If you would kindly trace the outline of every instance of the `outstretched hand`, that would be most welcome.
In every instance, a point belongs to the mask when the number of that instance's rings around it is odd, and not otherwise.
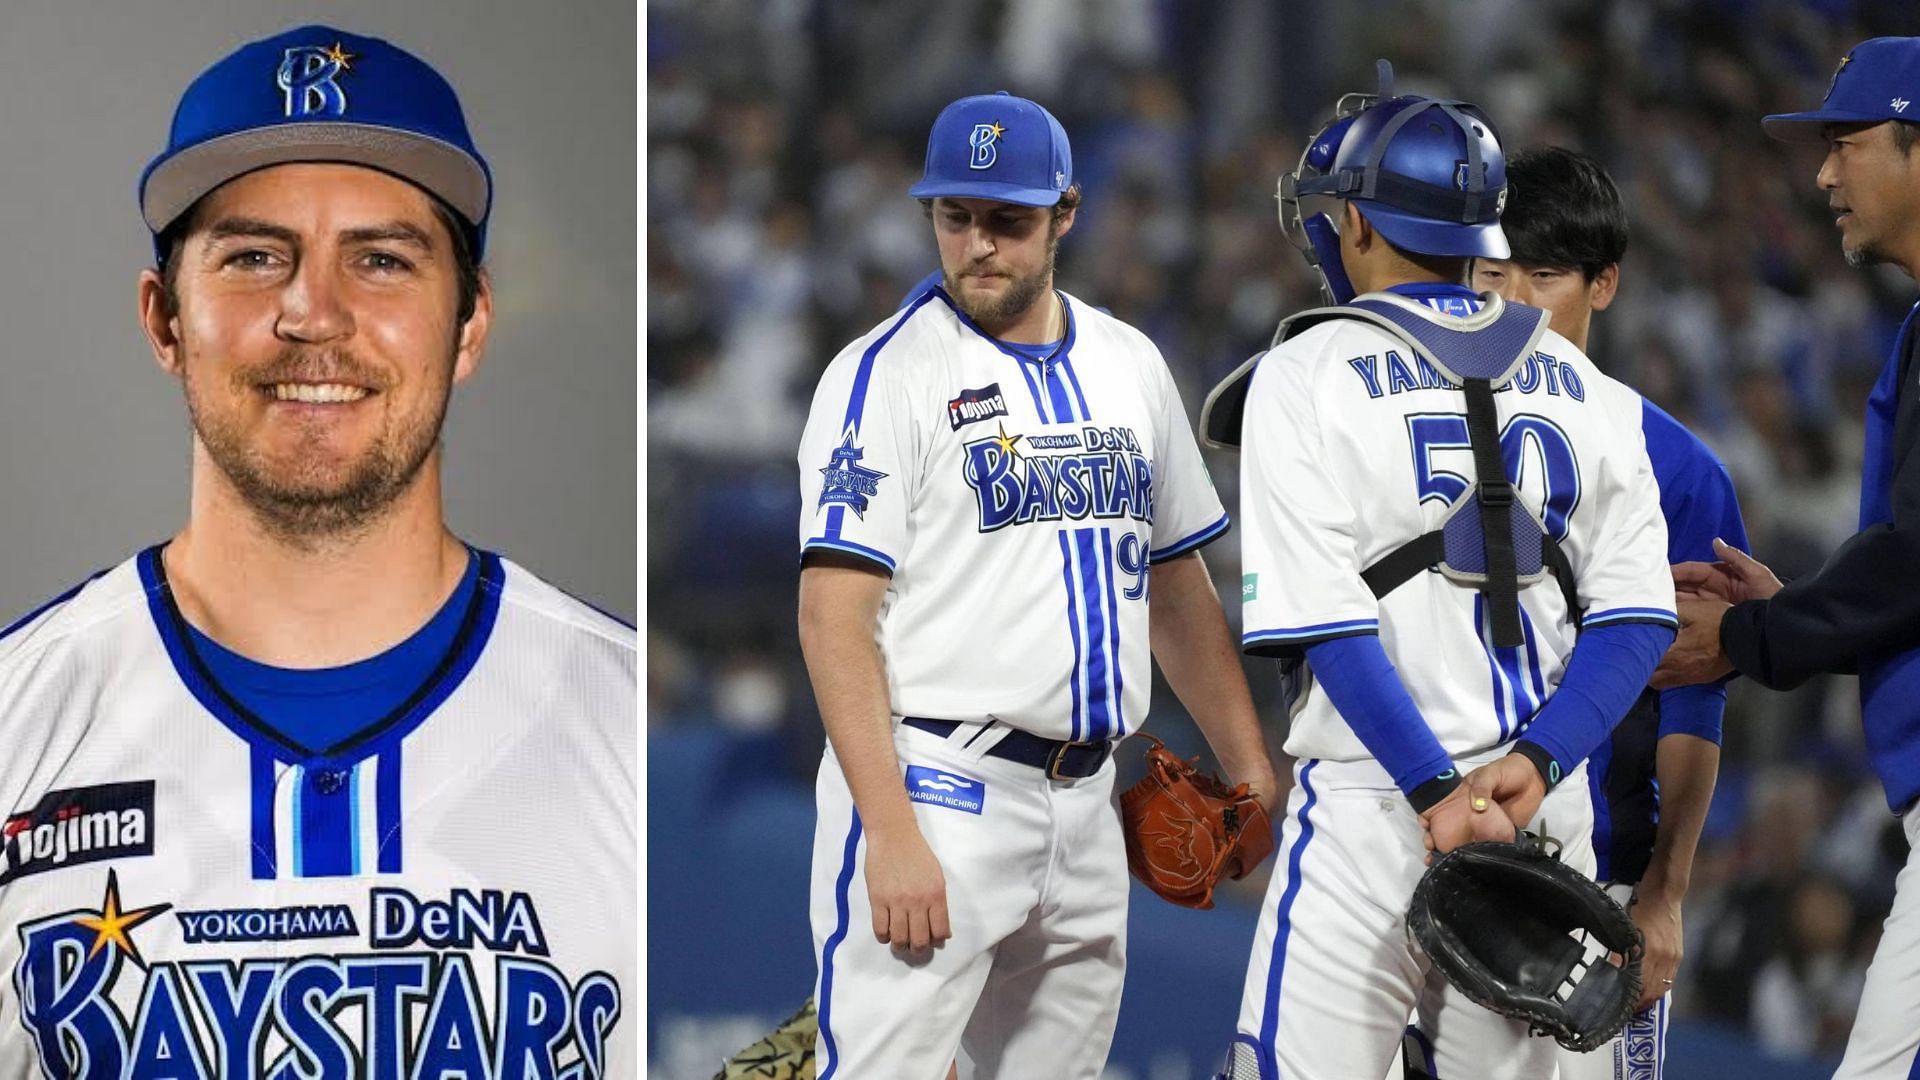
[[[1675,564],[1671,569],[1677,597],[1683,603],[1690,600],[1714,600],[1731,605],[1748,600],[1771,598],[1783,585],[1769,568],[1738,549],[1716,538],[1712,546],[1718,562],[1690,562]]]

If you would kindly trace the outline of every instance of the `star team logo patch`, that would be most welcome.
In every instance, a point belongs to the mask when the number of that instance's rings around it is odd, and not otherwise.
[[[0,886],[23,877],[104,860],[152,855],[154,781],[132,781],[50,791],[32,807],[9,814],[0,833]]]
[[[855,444],[856,431],[850,426],[845,433],[841,444],[833,450],[828,465],[818,471],[824,476],[818,506],[825,507],[831,504],[846,505],[862,518],[871,498],[876,495],[879,481],[890,475],[860,464],[865,452]]]

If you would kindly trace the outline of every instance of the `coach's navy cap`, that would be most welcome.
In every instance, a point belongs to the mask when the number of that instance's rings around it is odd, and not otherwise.
[[[441,199],[463,218],[477,259],[482,252],[492,192],[490,170],[470,138],[459,100],[450,84],[422,60],[386,41],[313,24],[240,47],[195,79],[182,96],[174,115],[166,149],[147,166],[139,183],[140,210],[156,238],[203,196],[232,179],[263,167],[296,162],[339,162],[369,166],[409,181]]]
[[[1059,122],[1038,103],[1003,92],[967,97],[949,104],[936,118],[929,139],[923,178],[909,190],[912,198],[963,197],[990,199],[1030,206],[1054,206],[1072,182],[1071,154],[1067,136]]]
[[[1896,119],[1920,122],[1920,108],[1913,103],[1920,98],[1920,37],[1879,37],[1857,44],[1839,63],[1819,111],[1769,115],[1762,119],[1763,130],[1778,140],[1809,142],[1824,141],[1823,126],[1829,124],[1873,124]]]

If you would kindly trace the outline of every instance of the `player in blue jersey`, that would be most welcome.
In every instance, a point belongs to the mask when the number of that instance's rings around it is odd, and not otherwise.
[[[1626,906],[1646,938],[1641,1010],[1610,1045],[1588,1054],[1561,1053],[1561,1080],[1652,1078],[1662,1069],[1669,995],[1682,953],[1682,906],[1715,781],[1725,700],[1724,684],[1710,684],[1645,692],[1588,762],[1588,781],[1593,797],[1596,876]],[[1512,193],[1501,219],[1512,252],[1508,259],[1476,259],[1474,287],[1550,311],[1553,328],[1585,352],[1593,314],[1609,307],[1619,286],[1620,264],[1628,243],[1628,219],[1618,190],[1598,162],[1574,151],[1551,147],[1520,152],[1507,162]],[[1650,400],[1643,400],[1642,427],[1667,526],[1669,562],[1711,559],[1715,537],[1746,551],[1748,547],[1730,475],[1713,451]]]
[[[1710,682],[1735,670],[1770,688],[1789,689],[1822,672],[1859,674],[1867,751],[1893,812],[1901,816],[1910,845],[1920,846],[1920,454],[1914,366],[1917,304],[1908,315],[1868,403],[1859,532],[1833,552],[1818,571],[1783,586],[1765,566],[1731,548],[1715,545],[1719,562],[1676,566],[1683,631],[1655,679],[1658,685]],[[1920,279],[1920,123],[1908,118],[1920,68],[1920,38],[1871,38],[1842,57],[1819,110],[1765,117],[1763,127],[1777,139],[1824,144],[1827,152],[1814,181],[1826,193],[1849,265],[1891,264]],[[1920,860],[1910,852],[1861,995],[1861,1004],[1837,1078],[1906,1078],[1920,1073]]]
[[[638,731],[633,630],[450,532],[443,513],[441,429],[454,385],[472,375],[487,345],[493,308],[483,255],[492,184],[451,85],[423,61],[386,41],[308,25],[239,48],[190,83],[138,192],[157,263],[138,278],[142,323],[158,365],[181,386],[191,427],[190,500],[184,528],[0,632],[0,953],[0,1060],[8,1077],[628,1077],[636,1074],[634,868]]]

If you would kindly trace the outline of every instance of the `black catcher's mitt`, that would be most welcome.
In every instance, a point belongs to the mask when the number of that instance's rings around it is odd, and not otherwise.
[[[1522,832],[1515,843],[1476,841],[1436,857],[1416,888],[1408,914],[1408,931],[1454,987],[1491,1011],[1528,1022],[1534,1034],[1551,1035],[1568,1050],[1585,1053],[1604,1044],[1625,1027],[1640,993],[1643,938],[1624,909],[1591,880],[1558,860],[1558,844]]]

